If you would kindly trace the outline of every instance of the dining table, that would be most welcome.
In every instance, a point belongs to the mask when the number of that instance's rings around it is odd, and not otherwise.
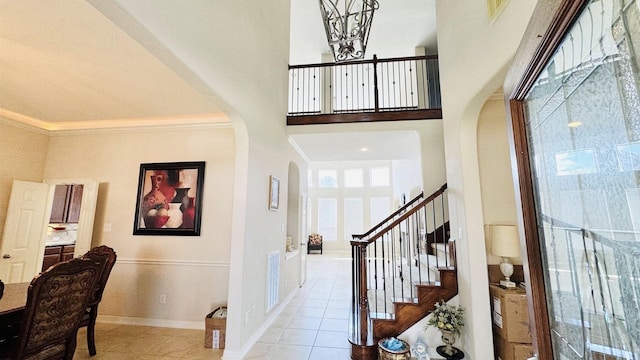
[[[15,283],[5,284],[3,295],[0,299],[0,326],[10,324],[15,324],[20,322],[27,300],[27,293],[30,282],[25,282],[21,283]]]

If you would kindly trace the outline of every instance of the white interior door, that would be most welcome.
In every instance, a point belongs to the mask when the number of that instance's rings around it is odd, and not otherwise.
[[[16,180],[13,183],[0,251],[2,255],[0,259],[0,278],[4,283],[30,282],[34,276],[40,272],[44,253],[44,245],[51,201],[53,195],[48,184],[20,181]]]

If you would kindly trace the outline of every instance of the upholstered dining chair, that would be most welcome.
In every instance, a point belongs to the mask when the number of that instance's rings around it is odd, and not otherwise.
[[[48,359],[72,359],[76,346],[76,340],[78,328],[88,302],[93,293],[101,271],[101,267],[99,263],[93,260],[78,258],[56,264],[35,277],[28,288],[26,305],[16,338],[0,350],[0,359]]]
[[[105,245],[102,245],[94,248],[89,251],[80,257],[94,260],[98,262],[102,265],[102,271],[94,293],[89,302],[80,324],[80,327],[87,327],[87,340],[88,350],[90,355],[96,355],[95,336],[95,327],[98,311],[98,306],[102,298],[103,292],[113,267],[116,261],[117,257],[115,250]]]

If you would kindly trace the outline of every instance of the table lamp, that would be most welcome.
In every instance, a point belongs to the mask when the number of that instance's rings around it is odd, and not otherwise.
[[[500,280],[500,285],[510,288],[516,286],[516,284],[510,280],[510,276],[513,274],[514,268],[510,258],[520,256],[520,252],[519,237],[517,227],[513,225],[490,225],[491,249],[492,254],[502,257],[502,260],[500,264],[500,269],[506,280]]]

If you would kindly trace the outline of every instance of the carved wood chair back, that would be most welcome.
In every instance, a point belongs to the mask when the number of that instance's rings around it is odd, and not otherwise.
[[[98,311],[98,306],[102,298],[103,293],[113,267],[117,259],[117,255],[113,249],[105,245],[101,245],[92,249],[82,256],[81,258],[91,259],[100,263],[102,267],[100,277],[93,295],[90,300],[80,324],[80,327],[87,327],[87,337],[88,351],[92,356],[97,353],[95,345],[95,327]]]
[[[101,271],[100,264],[93,260],[78,258],[56,264],[38,275],[33,279],[28,289],[27,302],[15,345],[11,352],[11,359],[72,359],[75,350],[77,333],[82,316],[93,293]]]

